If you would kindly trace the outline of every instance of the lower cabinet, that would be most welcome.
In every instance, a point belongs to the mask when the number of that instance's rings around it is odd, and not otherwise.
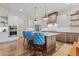
[[[67,42],[74,43],[72,42],[77,42],[78,41],[79,33],[65,33],[68,35],[66,36]]]
[[[45,42],[46,40],[45,45],[45,47],[46,53],[50,52],[50,51],[55,49],[56,47],[56,36],[48,36],[47,38],[46,36]]]
[[[65,42],[66,41],[66,42],[70,42],[70,43],[77,42],[79,37],[79,33],[66,33],[66,36],[65,36],[65,33],[62,33],[56,36],[56,39],[57,41],[62,41],[62,42]],[[66,38],[65,37],[66,37]],[[65,40],[66,39],[66,40]]]
[[[65,33],[62,33],[56,36],[56,40],[59,41],[65,42]]]

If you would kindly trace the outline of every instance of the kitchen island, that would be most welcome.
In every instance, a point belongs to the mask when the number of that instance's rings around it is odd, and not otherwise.
[[[45,36],[45,49],[44,47],[45,53],[47,53],[51,51],[51,50],[55,50],[56,46],[56,36],[60,34],[61,33],[53,33],[47,32],[43,32]]]
[[[79,27],[55,27],[57,28],[52,29],[54,28],[46,28],[41,30],[41,31],[46,32],[51,32],[54,33],[52,32],[58,33],[62,33],[58,35],[57,34],[56,39],[57,41],[68,42],[70,43],[77,42],[79,38]]]
[[[52,50],[55,50],[56,46],[56,36],[62,33],[57,33],[45,32],[41,32],[43,33],[44,33],[45,39],[45,41],[44,50],[46,54]],[[34,32],[36,31],[31,31]],[[28,31],[27,29],[26,31]],[[38,31],[40,32],[42,31]],[[30,30],[29,29],[29,31],[30,31]],[[25,40],[24,39],[24,41],[25,41]]]

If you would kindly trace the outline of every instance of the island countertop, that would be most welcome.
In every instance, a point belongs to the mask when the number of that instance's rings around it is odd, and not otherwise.
[[[64,32],[75,33],[79,33],[79,27],[59,27],[55,28],[54,29],[52,28],[45,28],[41,29],[41,31],[46,32]]]
[[[53,33],[49,32],[44,32],[38,31],[40,32],[35,31],[32,31],[33,33],[37,32],[37,33],[41,32],[39,33],[44,33],[44,36],[53,36],[61,34],[62,33],[55,33],[51,32]]]
[[[43,32],[45,36],[53,36],[61,34],[62,33],[53,33],[47,32]]]
[[[43,28],[39,31],[42,32],[50,32],[55,33],[64,32],[75,33],[79,33],[79,27],[54,27],[56,28],[52,27],[50,28]],[[31,29],[27,28],[26,31],[34,31],[34,29],[32,27]]]

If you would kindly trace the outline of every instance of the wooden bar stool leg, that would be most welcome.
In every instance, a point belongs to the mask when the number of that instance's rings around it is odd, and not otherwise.
[[[34,47],[34,56],[36,56],[36,45],[34,45],[33,49]]]
[[[24,37],[23,46],[25,50],[25,39]]]

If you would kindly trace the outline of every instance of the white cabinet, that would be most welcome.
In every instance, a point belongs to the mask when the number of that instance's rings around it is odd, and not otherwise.
[[[9,37],[8,34],[10,33],[6,32],[0,32],[0,43],[8,42],[18,40],[18,37]]]
[[[0,27],[7,27],[8,23],[8,17],[6,16],[0,16]]]
[[[0,43],[4,42],[8,42],[8,32],[0,32]]]
[[[6,32],[2,32],[2,30],[0,30],[1,32],[0,32],[0,43],[2,43],[2,42],[10,42],[11,41],[17,40],[17,38],[18,36],[15,37],[9,37],[9,31],[6,31]],[[11,26],[17,26],[17,28],[18,28],[18,17],[17,16],[8,16],[8,25],[11,25]],[[8,29],[8,26],[7,26]],[[18,29],[17,29],[18,30]],[[18,34],[18,33],[17,33]]]
[[[16,16],[8,16],[8,25],[14,25],[14,26],[18,25],[18,17]]]
[[[17,16],[8,16],[8,26],[11,27],[9,26],[14,27],[15,27],[17,28],[11,31],[17,31],[17,36],[19,32],[19,25],[18,27],[19,23],[19,17]]]

